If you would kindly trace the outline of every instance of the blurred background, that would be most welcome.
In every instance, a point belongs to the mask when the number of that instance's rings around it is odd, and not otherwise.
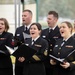
[[[70,21],[72,24],[74,22],[75,16],[75,8],[74,10],[75,4],[75,0],[0,0],[0,18],[3,17],[7,19],[10,25],[10,29],[9,32],[12,32],[14,34],[15,33],[15,29],[21,25],[22,25],[22,11],[25,9],[30,9],[33,13],[33,18],[32,22],[37,22],[41,23],[43,28],[46,28],[47,26],[47,22],[46,21],[48,12],[51,10],[57,11],[59,15],[58,25],[63,21]]]
[[[48,12],[53,10],[57,12],[58,12],[59,16],[58,23],[59,26],[60,24],[60,23],[64,21],[68,21],[72,23],[73,25],[75,18],[75,7],[74,9],[75,5],[75,0],[0,0],[0,18],[2,18],[2,17],[7,19],[9,23],[10,27],[9,32],[13,33],[14,34],[17,27],[21,26],[22,24],[22,11],[25,9],[30,9],[32,11],[33,15],[32,23],[33,22],[38,22],[42,24],[43,29],[47,27],[47,23],[46,21]],[[12,56],[11,55],[12,61],[13,65],[15,62],[15,58]],[[14,67],[13,68],[14,70]]]

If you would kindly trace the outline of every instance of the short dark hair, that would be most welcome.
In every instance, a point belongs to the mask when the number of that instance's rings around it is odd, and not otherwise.
[[[32,11],[28,9],[24,9],[26,10],[23,10],[23,12],[29,12],[32,16]]]
[[[50,11],[49,10],[48,15],[52,15],[50,14],[54,15],[54,18],[55,16],[58,20],[58,13],[55,11]]]
[[[37,26],[38,30],[42,30],[42,27],[40,23],[32,23],[30,27],[34,25],[36,25]]]

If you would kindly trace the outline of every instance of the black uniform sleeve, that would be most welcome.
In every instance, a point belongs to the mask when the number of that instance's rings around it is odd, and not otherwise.
[[[71,62],[70,63],[70,70],[71,70],[75,69],[75,61]]]
[[[10,33],[8,36],[7,41],[6,39],[7,43],[6,45],[14,49],[14,39],[13,34]]]
[[[46,40],[42,42],[42,46],[40,50],[35,54],[33,55],[30,61],[33,62],[39,61],[37,62],[42,61],[44,61],[45,60],[48,53],[48,42]]]
[[[23,32],[22,27],[18,27],[20,28],[17,28],[15,33],[14,40],[15,41],[14,45],[15,47],[19,46],[24,43],[24,40],[22,32]]]

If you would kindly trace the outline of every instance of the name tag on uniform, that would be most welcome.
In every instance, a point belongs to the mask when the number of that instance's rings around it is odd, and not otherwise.
[[[72,48],[74,47],[70,45],[66,45],[67,48]]]
[[[17,36],[20,36],[20,34],[17,34]]]
[[[53,38],[57,39],[59,37],[55,36]]]
[[[43,35],[42,37],[45,38],[47,37]]]
[[[29,46],[29,44],[24,44],[27,46]]]
[[[35,44],[35,46],[40,47],[41,47],[41,45]]]
[[[0,40],[5,40],[7,38],[0,38]]]
[[[58,45],[55,45],[55,47],[58,47]]]

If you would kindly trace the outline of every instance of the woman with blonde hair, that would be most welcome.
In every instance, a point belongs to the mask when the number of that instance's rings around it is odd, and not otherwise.
[[[75,40],[73,36],[72,37],[72,32],[73,28],[71,23],[66,21],[65,21],[61,23],[60,28],[60,33],[63,38],[62,38],[57,41],[53,50],[53,55],[58,58],[62,59],[67,57],[69,53],[71,53],[74,49],[75,51]],[[53,65],[54,69],[53,71],[53,75],[75,75],[75,60],[73,61],[69,61],[67,60],[66,62],[60,63],[54,60],[55,59],[50,59],[50,64]]]
[[[4,55],[0,53],[0,75],[13,75],[13,67],[12,67],[12,62],[11,62],[10,54],[7,49],[6,49],[3,50],[3,47],[5,47],[6,44],[8,46],[12,48],[14,48],[14,43],[13,43],[13,34],[12,33],[7,32],[9,28],[9,24],[8,24],[8,21],[5,18],[0,18],[0,50],[4,51],[5,54]],[[2,46],[4,46],[2,47]]]

